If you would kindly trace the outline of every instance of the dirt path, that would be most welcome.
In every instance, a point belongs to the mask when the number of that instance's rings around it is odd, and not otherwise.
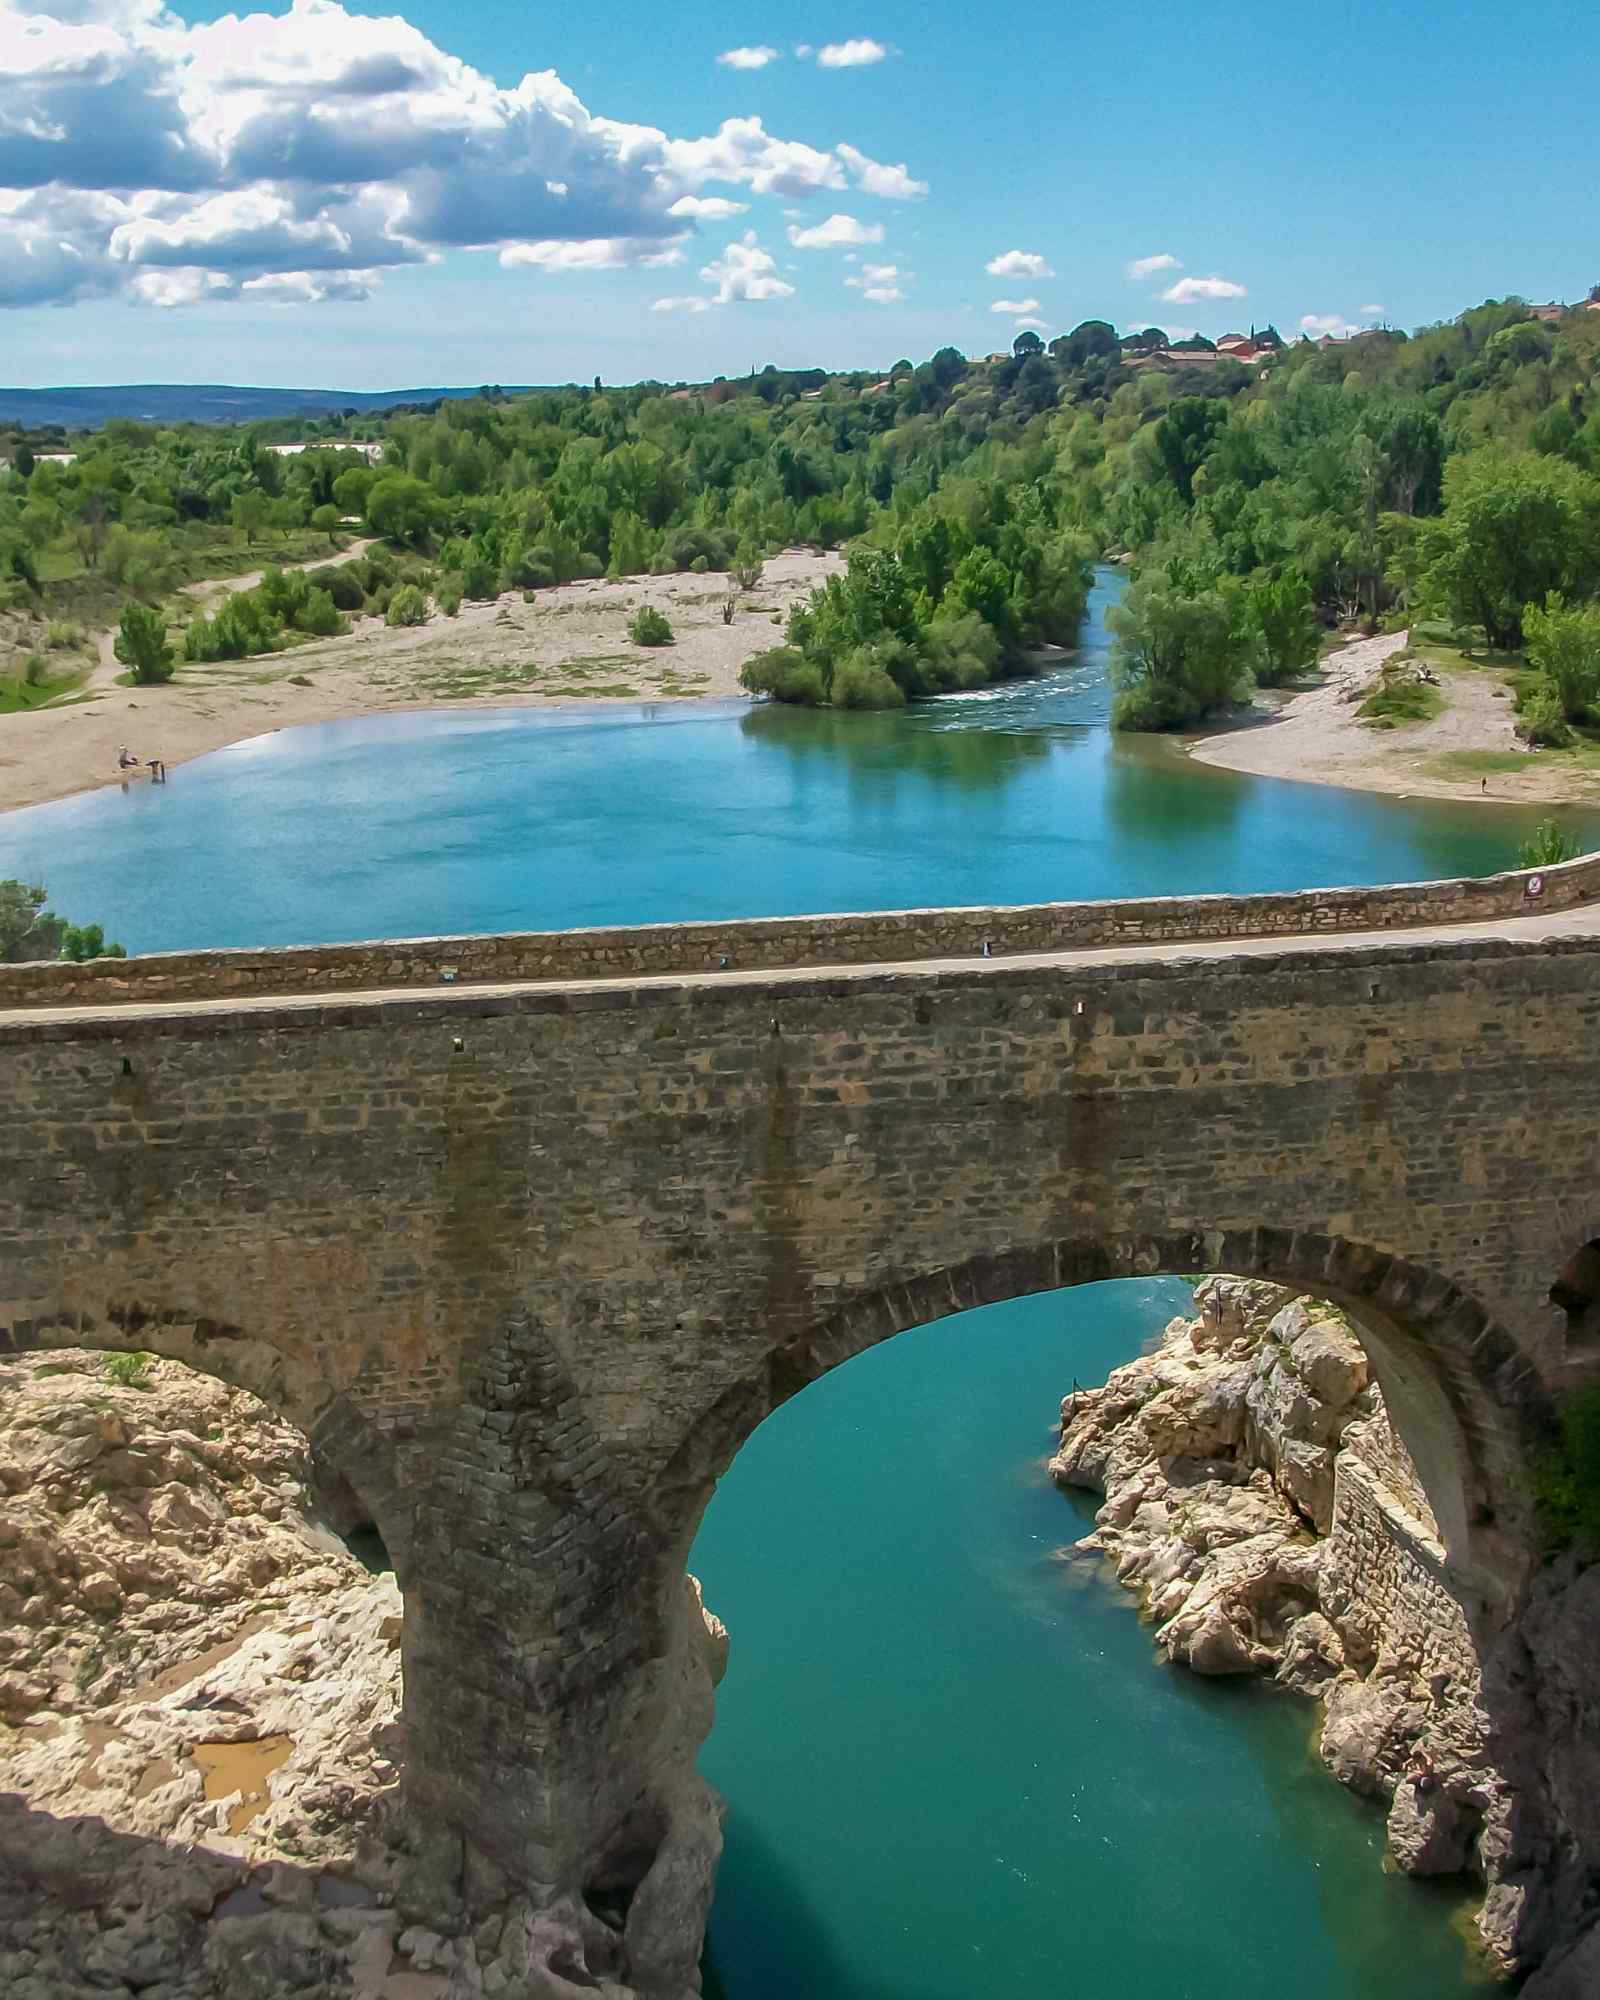
[[[266,570],[262,568],[235,577],[205,580],[181,593],[191,599],[200,612],[207,614],[229,597],[255,588],[264,578]],[[85,692],[114,685],[124,669],[115,654],[116,629],[102,632],[96,639],[96,665],[85,685]],[[302,562],[284,565],[286,569],[300,571],[340,566],[357,559],[374,545],[372,537],[355,541],[346,549]]]
[[[1187,748],[1197,761],[1244,773],[1406,796],[1486,799],[1503,803],[1600,803],[1600,778],[1565,757],[1530,753],[1515,735],[1513,702],[1498,676],[1487,670],[1442,670],[1445,710],[1433,719],[1389,729],[1374,728],[1359,717],[1360,697],[1376,679],[1385,661],[1407,645],[1407,633],[1356,641],[1327,656],[1318,685],[1285,697],[1266,696],[1245,720],[1195,739]]]

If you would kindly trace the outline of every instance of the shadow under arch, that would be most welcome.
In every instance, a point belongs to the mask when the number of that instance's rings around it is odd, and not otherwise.
[[[355,1517],[340,1523],[341,1531],[362,1519],[375,1525],[395,1565],[397,1580],[404,1590],[411,1543],[411,1497],[392,1444],[347,1391],[338,1390],[313,1368],[298,1368],[274,1342],[188,1308],[129,1303],[108,1305],[104,1317],[64,1309],[54,1316],[0,1326],[0,1358],[75,1349],[117,1353],[150,1353],[255,1396],[306,1436],[317,1479],[335,1500],[331,1512]]]
[[[957,1313],[1037,1293],[1122,1278],[1211,1274],[1260,1279],[1329,1301],[1346,1313],[1368,1352],[1393,1423],[1411,1455],[1434,1514],[1453,1587],[1466,1608],[1501,1624],[1513,1612],[1539,1551],[1525,1458],[1551,1434],[1552,1415],[1540,1378],[1516,1340],[1455,1282],[1418,1264],[1337,1236],[1264,1227],[1156,1236],[1066,1238],[999,1251],[860,1291],[807,1330],[769,1351],[759,1369],[727,1391],[701,1419],[662,1473],[661,1489],[689,1502],[685,1557],[715,1483],[749,1435],[774,1409],[831,1370],[899,1333]]]

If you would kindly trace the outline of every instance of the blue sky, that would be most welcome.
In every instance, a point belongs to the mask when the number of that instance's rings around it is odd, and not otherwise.
[[[1518,12],[1480,0],[1409,11],[1365,0],[1284,14],[1151,0],[1135,11],[884,5],[689,10],[617,0],[602,8],[537,9],[521,0],[413,0],[395,10],[302,0],[243,15],[162,0],[0,0],[0,376],[17,386],[159,378],[379,388],[435,383],[699,378],[765,364],[871,366],[951,343],[982,354],[1034,321],[1047,336],[1089,316],[1217,333],[1271,318],[1283,330],[1434,320],[1490,294],[1579,297],[1600,275],[1592,136],[1600,9],[1566,0]]]

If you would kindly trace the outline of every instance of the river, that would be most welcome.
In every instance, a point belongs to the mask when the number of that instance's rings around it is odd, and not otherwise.
[[[746,1447],[713,1501],[693,1556],[709,1602],[731,1625],[734,1653],[705,1767],[730,1800],[729,1843],[712,1923],[708,1990],[726,2000],[998,2000],[1032,1992],[1197,2000],[1446,2000],[1483,1990],[1452,1898],[1383,1873],[1381,1819],[1322,1775],[1310,1752],[1310,1705],[1161,1668],[1127,1600],[1101,1565],[1059,1558],[1091,1514],[1050,1487],[1041,1467],[1061,1393],[1127,1359],[1188,1296],[1178,1281],[1111,1284],[984,1309],[985,1344],[951,1319],[860,1357],[775,1414]],[[882,716],[827,715],[724,704],[397,716],[270,735],[182,767],[165,788],[110,789],[0,818],[0,874],[46,880],[57,907],[140,950],[810,911],[1318,885],[1488,871],[1509,864],[1534,815],[1251,779],[1183,761],[1166,744],[1115,742],[1106,730],[1105,611],[1121,581],[1101,572],[1079,654],[1037,679]]]

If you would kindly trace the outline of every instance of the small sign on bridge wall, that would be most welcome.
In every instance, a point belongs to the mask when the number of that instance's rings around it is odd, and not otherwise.
[[[1543,875],[1537,873],[1529,876],[1525,886],[1525,893],[1528,898],[1533,899],[1542,896],[1545,884]]]

